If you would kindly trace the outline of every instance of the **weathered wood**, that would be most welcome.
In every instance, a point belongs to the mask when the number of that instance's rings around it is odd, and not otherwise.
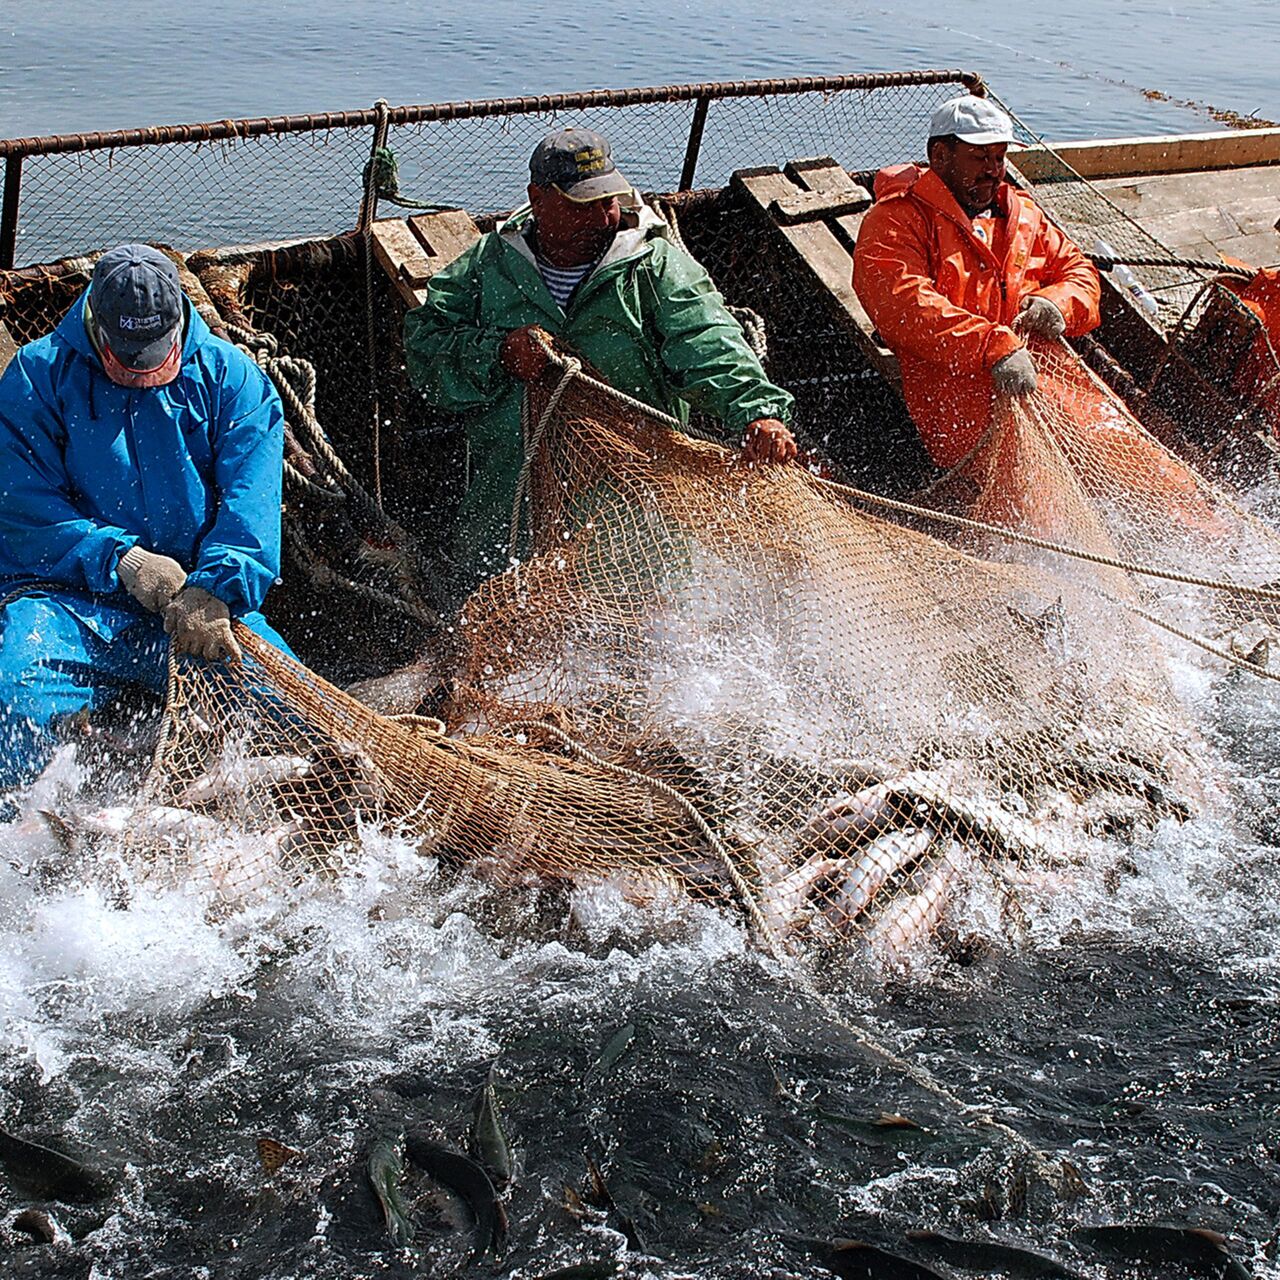
[[[425,301],[426,289],[431,277],[477,240],[479,232],[469,215],[459,210],[419,215],[410,219],[380,219],[371,224],[371,237],[375,258],[393,282],[407,306],[416,307]]]
[[[1274,206],[1280,199],[1280,167],[1267,166],[1231,171],[1216,171],[1105,179],[1097,184],[1101,190],[1120,207],[1145,218],[1190,208],[1215,207],[1227,209],[1256,207],[1258,203],[1270,199]]]
[[[13,338],[6,324],[0,320],[0,374],[2,374],[13,356],[17,353],[18,345]]]
[[[859,206],[855,211],[833,214],[830,223],[838,238],[851,257],[854,251],[863,216],[871,204],[871,192],[856,182],[831,156],[816,160],[792,161],[783,170],[791,180],[808,192],[820,197],[858,201]]]
[[[872,203],[870,194],[859,187],[857,194],[834,196],[818,191],[803,191],[785,199],[772,201],[771,212],[779,225],[788,225],[830,217],[837,217],[864,211]]]
[[[800,287],[825,289],[837,310],[845,316],[856,345],[872,365],[895,386],[901,384],[896,358],[872,336],[875,329],[852,288],[852,264],[849,251],[826,221],[808,221],[779,226],[770,212],[774,201],[794,200],[798,186],[785,174],[773,168],[736,171],[730,181],[771,228],[774,240],[787,250],[791,264],[800,271]],[[832,188],[844,185],[857,187],[842,169],[844,182],[832,171],[830,166],[803,167],[803,163],[792,166],[792,172],[810,184],[810,190],[826,186],[819,194],[832,195]],[[848,215],[832,222],[852,222],[854,238],[861,215]]]
[[[408,225],[428,256],[436,260],[432,270],[438,270],[451,262],[474,243],[479,235],[478,229],[469,214],[462,210],[446,210],[435,213],[418,215],[408,220]]]
[[[1249,130],[1227,130],[1188,135],[1150,136],[1051,144],[1053,151],[1082,176],[1093,178],[1159,173],[1170,174],[1258,165],[1280,165],[1280,128]],[[1016,160],[1019,170],[1034,181],[1061,171],[1056,159],[1043,148],[1032,147],[1018,151]]]

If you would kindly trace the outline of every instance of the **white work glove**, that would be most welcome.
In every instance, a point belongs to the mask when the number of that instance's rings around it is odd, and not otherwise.
[[[170,636],[173,649],[178,653],[202,657],[210,661],[228,657],[237,663],[242,661],[242,653],[232,633],[229,609],[225,603],[199,587],[185,587],[169,604],[164,613],[164,629]]]
[[[138,603],[151,612],[161,612],[184,586],[187,574],[180,564],[172,558],[151,552],[136,544],[126,551],[117,564],[117,575],[121,585]]]
[[[1037,390],[1037,378],[1034,363],[1029,352],[1023,347],[998,360],[991,368],[991,376],[997,391],[1016,396],[1029,395]]]
[[[1016,331],[1036,334],[1051,341],[1056,341],[1065,333],[1066,325],[1065,319],[1059,308],[1049,299],[1039,296],[1031,296],[1025,300],[1011,327]]]

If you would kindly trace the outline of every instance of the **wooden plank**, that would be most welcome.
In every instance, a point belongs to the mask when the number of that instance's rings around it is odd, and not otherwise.
[[[422,245],[428,257],[435,259],[433,272],[452,262],[478,239],[479,231],[468,213],[462,210],[446,210],[434,213],[418,215],[410,218],[408,224],[414,235]]]
[[[1280,204],[1280,167],[1223,172],[1204,172],[1121,179],[1108,179],[1098,184],[1105,194],[1119,206],[1138,216],[1158,215],[1190,208],[1213,207],[1230,208],[1238,201],[1244,206],[1270,199],[1274,205]]]
[[[798,187],[785,175],[776,169],[735,171],[731,183],[775,230],[776,234],[789,249],[792,261],[805,274],[809,286],[824,289],[849,321],[857,345],[873,366],[894,385],[901,385],[896,359],[888,349],[873,339],[874,327],[852,288],[852,262],[848,251],[825,222],[806,222],[778,227],[768,211],[775,200],[785,201],[795,196]],[[839,180],[832,177],[827,180],[833,184]]]
[[[1215,243],[1215,255],[1222,254],[1241,260],[1253,267],[1273,266],[1280,263],[1280,235],[1272,231],[1226,239]]]
[[[1156,173],[1173,173],[1280,164],[1280,128],[1248,130],[1226,130],[1187,135],[1164,135],[1049,144],[1053,151],[1082,176],[1095,178]],[[1056,159],[1043,148],[1033,147],[1019,150],[1015,158],[1019,170],[1034,181],[1061,171]]]
[[[432,276],[478,239],[479,232],[469,215],[459,209],[420,215],[407,221],[399,219],[380,219],[372,224],[371,235],[375,258],[393,282],[407,306],[415,307],[425,302],[426,288]]]
[[[13,338],[6,324],[0,320],[0,374],[2,374],[12,358],[17,353],[18,345]]]
[[[802,191],[784,200],[774,200],[770,211],[781,226],[828,217],[837,217],[865,211],[872,201],[869,193],[859,187],[857,194],[833,196],[819,191]]]
[[[847,171],[831,157],[824,157],[819,160],[791,161],[784,171],[795,183],[813,194],[834,199],[855,200],[860,201],[858,210],[835,215],[831,221],[837,236],[851,256],[854,251],[863,216],[872,203],[871,193],[851,178]]]

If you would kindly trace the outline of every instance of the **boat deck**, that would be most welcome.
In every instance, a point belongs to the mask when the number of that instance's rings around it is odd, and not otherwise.
[[[1220,254],[1256,267],[1280,264],[1280,129],[1220,131],[1196,135],[1117,139],[1055,145],[1056,154],[1177,256],[1216,260]],[[1045,153],[1033,149],[1018,154],[1014,162],[1032,181],[1052,174],[1052,162]]]

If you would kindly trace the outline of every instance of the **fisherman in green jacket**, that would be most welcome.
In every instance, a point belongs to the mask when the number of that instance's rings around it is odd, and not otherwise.
[[[668,229],[616,170],[607,141],[594,131],[574,127],[551,133],[537,147],[530,161],[529,203],[431,279],[425,303],[406,315],[405,342],[409,378],[437,408],[465,415],[469,448],[469,484],[461,507],[455,545],[461,572],[471,583],[505,569],[508,524],[523,455],[520,420],[523,382],[539,377],[548,359],[532,333],[540,328],[597,369],[615,387],[686,422],[690,406],[719,418],[731,440],[741,439],[743,460],[759,464],[787,462],[797,449],[787,425],[793,397],[771,383],[702,266],[667,237]]]

